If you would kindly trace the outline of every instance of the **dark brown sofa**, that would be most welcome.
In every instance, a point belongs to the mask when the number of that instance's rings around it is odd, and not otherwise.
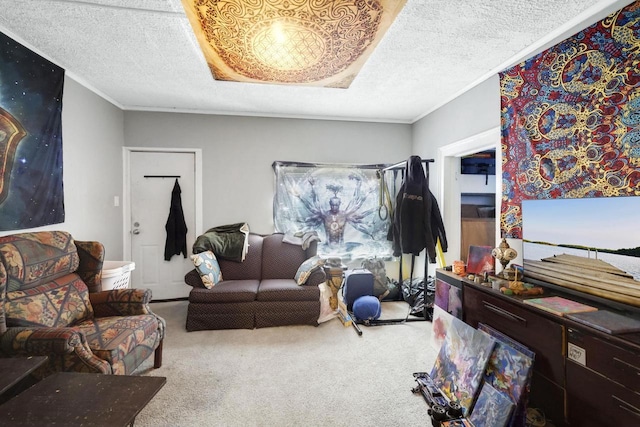
[[[195,269],[186,274],[185,282],[194,288],[190,291],[186,327],[187,331],[242,328],[248,329],[288,325],[304,324],[318,326],[317,322],[320,312],[320,293],[318,285],[326,280],[325,274],[322,268],[315,271],[304,285],[298,285],[294,279],[299,266],[307,259],[315,255],[317,248],[315,240],[305,251],[301,246],[283,242],[284,234],[278,233],[265,236],[253,233],[249,235],[249,248],[243,263],[218,258],[223,280],[210,289],[204,287],[199,275]]]

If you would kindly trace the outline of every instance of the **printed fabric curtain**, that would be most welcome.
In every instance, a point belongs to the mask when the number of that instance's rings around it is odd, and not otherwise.
[[[300,235],[316,232],[319,238],[318,253],[324,257],[339,257],[346,260],[374,257],[389,258],[392,254],[392,244],[387,238],[391,220],[386,210],[380,208],[380,180],[377,172],[386,165],[349,165],[282,162],[278,161],[273,164],[276,182],[273,210],[275,231],[291,235]]]

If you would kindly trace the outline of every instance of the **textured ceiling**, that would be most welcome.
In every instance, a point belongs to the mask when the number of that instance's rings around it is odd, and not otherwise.
[[[124,110],[170,111],[280,117],[295,117],[412,123],[475,84],[531,54],[530,46],[539,47],[562,29],[584,20],[595,22],[605,8],[619,9],[632,1],[593,0],[409,0],[348,89],[226,82],[213,79],[179,0],[0,0],[0,30],[65,69],[70,76]]]

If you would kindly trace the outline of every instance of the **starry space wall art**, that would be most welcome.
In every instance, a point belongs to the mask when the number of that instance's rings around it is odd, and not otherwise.
[[[64,222],[63,163],[61,115],[64,78],[64,70],[4,34],[0,32],[0,231],[27,229]]]

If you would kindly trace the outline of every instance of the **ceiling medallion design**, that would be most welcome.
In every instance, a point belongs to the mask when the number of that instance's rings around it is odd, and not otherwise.
[[[312,0],[182,0],[189,19],[214,77],[218,80],[323,86],[347,88],[404,5],[407,0],[352,0],[348,1]]]

